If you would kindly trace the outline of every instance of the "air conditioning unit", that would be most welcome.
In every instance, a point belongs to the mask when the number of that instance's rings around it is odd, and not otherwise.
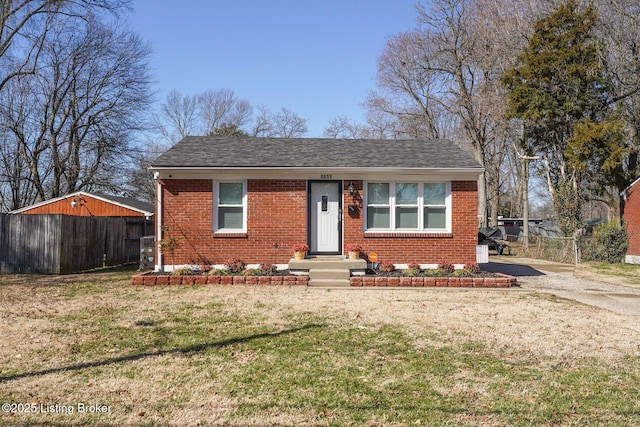
[[[144,236],[140,238],[140,263],[139,270],[144,270],[155,269],[155,236],[151,235],[152,236]]]
[[[479,264],[485,264],[489,262],[489,246],[487,245],[476,245],[476,262]]]

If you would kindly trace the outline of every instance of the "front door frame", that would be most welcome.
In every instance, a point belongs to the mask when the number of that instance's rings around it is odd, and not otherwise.
[[[307,242],[310,248],[310,255],[342,255],[343,233],[343,180],[307,180]],[[312,239],[311,235],[313,226],[311,188],[313,183],[324,183],[335,184],[338,188],[338,225],[337,223],[338,231],[338,249],[334,252],[320,252],[311,250],[312,244]]]

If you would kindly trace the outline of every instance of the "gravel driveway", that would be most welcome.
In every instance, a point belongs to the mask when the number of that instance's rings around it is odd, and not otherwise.
[[[605,309],[621,314],[635,316],[640,316],[640,288],[614,284],[575,275],[573,265],[556,263],[534,259],[511,257],[492,257],[490,263],[482,266],[484,270],[509,274],[518,277],[518,283],[522,288],[541,292],[554,294],[558,296]]]

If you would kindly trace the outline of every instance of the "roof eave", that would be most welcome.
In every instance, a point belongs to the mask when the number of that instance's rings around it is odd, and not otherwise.
[[[248,172],[263,171],[291,171],[320,172],[329,170],[339,172],[349,173],[366,172],[405,173],[447,172],[448,173],[476,173],[480,174],[484,172],[484,168],[480,167],[427,167],[423,168],[409,167],[311,167],[298,167],[294,166],[288,167],[232,167],[210,166],[152,166],[147,169],[152,172],[185,171],[191,172],[222,171]]]

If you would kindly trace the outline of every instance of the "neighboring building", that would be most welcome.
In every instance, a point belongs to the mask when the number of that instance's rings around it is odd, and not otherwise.
[[[640,264],[640,186],[638,185],[640,178],[639,178],[621,192],[621,197],[623,201],[623,219],[629,239],[629,244],[625,258],[625,262],[635,264]]]
[[[142,237],[154,232],[154,205],[129,198],[80,191],[65,196],[52,199],[12,211],[0,217],[0,273],[22,273],[63,274],[128,263],[139,262],[141,258],[140,243]]]
[[[152,203],[141,201],[135,199],[102,194],[98,193],[90,193],[82,191],[78,191],[64,196],[51,199],[28,206],[9,212],[11,214],[61,214],[77,216],[110,216],[133,217],[142,217],[149,219],[154,215],[154,207]]]
[[[151,168],[157,181],[156,240],[176,239],[179,247],[170,254],[158,254],[156,268],[171,268],[187,265],[220,265],[230,258],[239,258],[250,264],[269,263],[285,266],[292,256],[293,244],[306,243],[310,246],[309,256],[344,256],[348,244],[361,244],[367,254],[375,252],[378,260],[402,265],[414,261],[426,266],[434,266],[442,259],[461,266],[476,259],[478,212],[477,181],[483,169],[472,156],[449,141],[439,140],[389,140],[289,139],[218,137],[188,137],[179,142],[152,163]]]

